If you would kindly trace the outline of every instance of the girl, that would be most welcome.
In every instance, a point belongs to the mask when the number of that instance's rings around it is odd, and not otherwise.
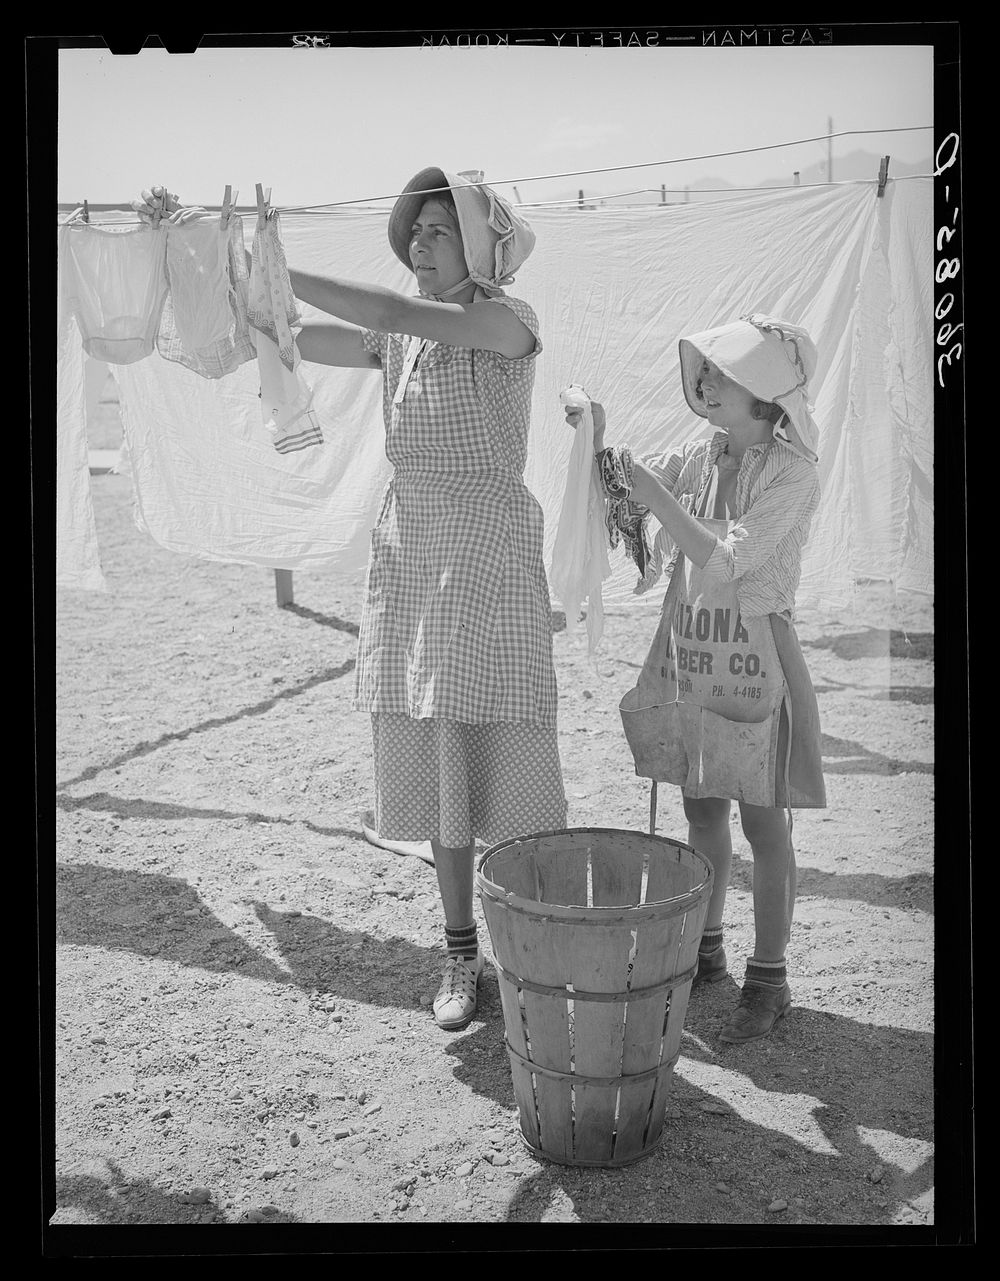
[[[665,552],[673,548],[670,583],[657,638],[638,687],[622,700],[622,715],[640,774],[680,784],[691,844],[708,857],[716,875],[694,983],[719,981],[728,971],[723,939],[723,914],[732,858],[729,818],[732,800],[739,801],[742,829],[753,851],[754,952],[747,962],[740,1002],[720,1034],[725,1042],[744,1042],[764,1037],[791,1006],[785,959],[795,896],[795,862],[791,839],[790,807],[825,807],[817,702],[792,621],[802,551],[820,495],[816,465],[818,432],[807,405],[808,381],[816,367],[816,351],[805,330],[778,319],[750,313],[734,323],[685,337],[679,343],[683,390],[689,406],[716,429],[711,439],[696,439],[666,456],[635,461],[627,447],[604,450],[605,413],[593,402],[596,459],[609,502],[609,519],[642,548],[645,531],[636,531],[636,516],[651,513],[661,524],[639,591],[657,581]],[[566,418],[575,427],[582,411],[570,408]]]

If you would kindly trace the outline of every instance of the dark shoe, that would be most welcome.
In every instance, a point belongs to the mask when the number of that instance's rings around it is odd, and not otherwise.
[[[699,953],[696,973],[692,980],[692,988],[705,983],[716,983],[727,976],[727,959],[724,947],[720,946],[711,954],[703,954]]]
[[[742,989],[741,1001],[720,1035],[720,1040],[731,1043],[743,1043],[763,1038],[769,1034],[777,1020],[785,1015],[791,1006],[790,992],[787,982],[780,985],[755,983],[747,980]]]

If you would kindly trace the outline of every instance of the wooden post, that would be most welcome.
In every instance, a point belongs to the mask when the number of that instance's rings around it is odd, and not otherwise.
[[[278,607],[283,607],[294,603],[292,570],[274,569],[276,600]]]

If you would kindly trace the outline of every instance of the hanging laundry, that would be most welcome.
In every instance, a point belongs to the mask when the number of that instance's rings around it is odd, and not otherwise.
[[[85,368],[89,363],[84,352],[80,331],[66,303],[66,296],[61,288],[64,257],[60,254],[59,264],[60,286],[57,306],[56,431],[56,587],[69,589],[107,591],[108,587],[101,566],[92,497],[88,460],[87,409],[94,401],[93,389],[96,379],[89,382]]]
[[[75,316],[87,355],[115,364],[130,364],[152,353],[167,291],[165,263],[167,232],[149,227],[113,229],[78,221],[61,226],[59,236],[62,300],[68,314]]]
[[[571,385],[560,394],[561,404],[582,409],[581,421],[576,429],[567,469],[566,485],[556,532],[549,577],[552,590],[565,608],[567,631],[573,631],[583,602],[587,602],[586,622],[589,653],[596,651],[603,633],[604,619],[602,583],[611,573],[606,541],[603,497],[594,471],[594,425],[590,399],[581,386]]]
[[[248,317],[258,358],[261,387],[261,405],[266,428],[273,433],[274,448],[282,453],[293,452],[324,443],[319,421],[312,409],[312,391],[296,371],[300,360],[293,334],[302,324],[291,286],[281,239],[278,214],[273,210],[258,227],[254,237],[249,288]]]
[[[934,335],[933,178],[896,182],[879,200],[867,184],[788,188],[661,210],[534,210],[531,221],[539,239],[525,291],[549,338],[537,372],[525,480],[545,512],[545,565],[550,566],[573,441],[557,399],[573,370],[587,370],[587,386],[608,410],[608,444],[628,444],[637,459],[660,455],[690,438],[695,423],[681,392],[675,342],[680,334],[717,325],[754,306],[795,318],[809,329],[823,355],[815,382],[822,496],[804,554],[798,602],[850,609],[855,577],[890,580],[900,589],[933,592]],[[260,424],[259,370],[251,361],[217,381],[198,376],[172,362],[156,358],[113,366],[139,510],[149,535],[170,551],[228,562],[362,576],[367,564],[371,529],[390,469],[384,450],[380,379],[370,370],[303,364],[320,418],[351,425],[337,434],[336,447],[278,456]],[[350,209],[324,214],[282,213],[281,236],[288,261],[313,274],[371,279],[401,293],[412,289],[412,274],[397,260],[386,262],[384,214]],[[602,587],[603,606],[658,611],[666,579],[636,597],[637,566],[622,551],[609,553],[613,571]],[[82,527],[66,524],[57,537],[84,540]],[[85,448],[79,456],[82,488],[89,487]]]
[[[160,356],[186,366],[206,378],[218,379],[234,371],[239,365],[256,358],[257,352],[250,335],[247,311],[249,288],[243,239],[242,219],[231,213],[227,227],[214,219],[164,225],[167,237],[166,264],[169,293],[163,309],[156,346]]]

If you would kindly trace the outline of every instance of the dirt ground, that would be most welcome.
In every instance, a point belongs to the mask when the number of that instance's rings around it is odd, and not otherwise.
[[[934,1223],[933,796],[933,610],[921,597],[891,604],[884,587],[867,587],[865,623],[801,614],[799,632],[820,700],[829,809],[796,813],[799,903],[788,959],[794,1007],[769,1039],[741,1048],[717,1041],[752,944],[751,856],[739,828],[726,925],[732,977],[691,998],[661,1146],[644,1160],[623,1169],[570,1168],[536,1159],[520,1142],[497,981],[488,969],[476,1019],[458,1034],[436,1029],[428,1007],[440,975],[442,934],[433,868],[364,843],[357,818],[369,803],[369,720],[349,710],[360,595],[320,574],[295,573],[295,606],[278,609],[269,571],[176,556],[133,527],[129,478],[109,473],[91,478],[108,594],[61,592],[57,602],[57,786],[55,916],[55,1228],[61,1225],[462,1224],[927,1226]],[[647,829],[649,784],[634,777],[616,709],[649,645],[651,622],[611,609],[599,660],[587,659],[585,630],[555,632],[562,754],[572,825]],[[673,789],[660,787],[658,832],[686,840],[682,810]],[[106,407],[108,436],[91,444],[113,447],[114,408]]]

